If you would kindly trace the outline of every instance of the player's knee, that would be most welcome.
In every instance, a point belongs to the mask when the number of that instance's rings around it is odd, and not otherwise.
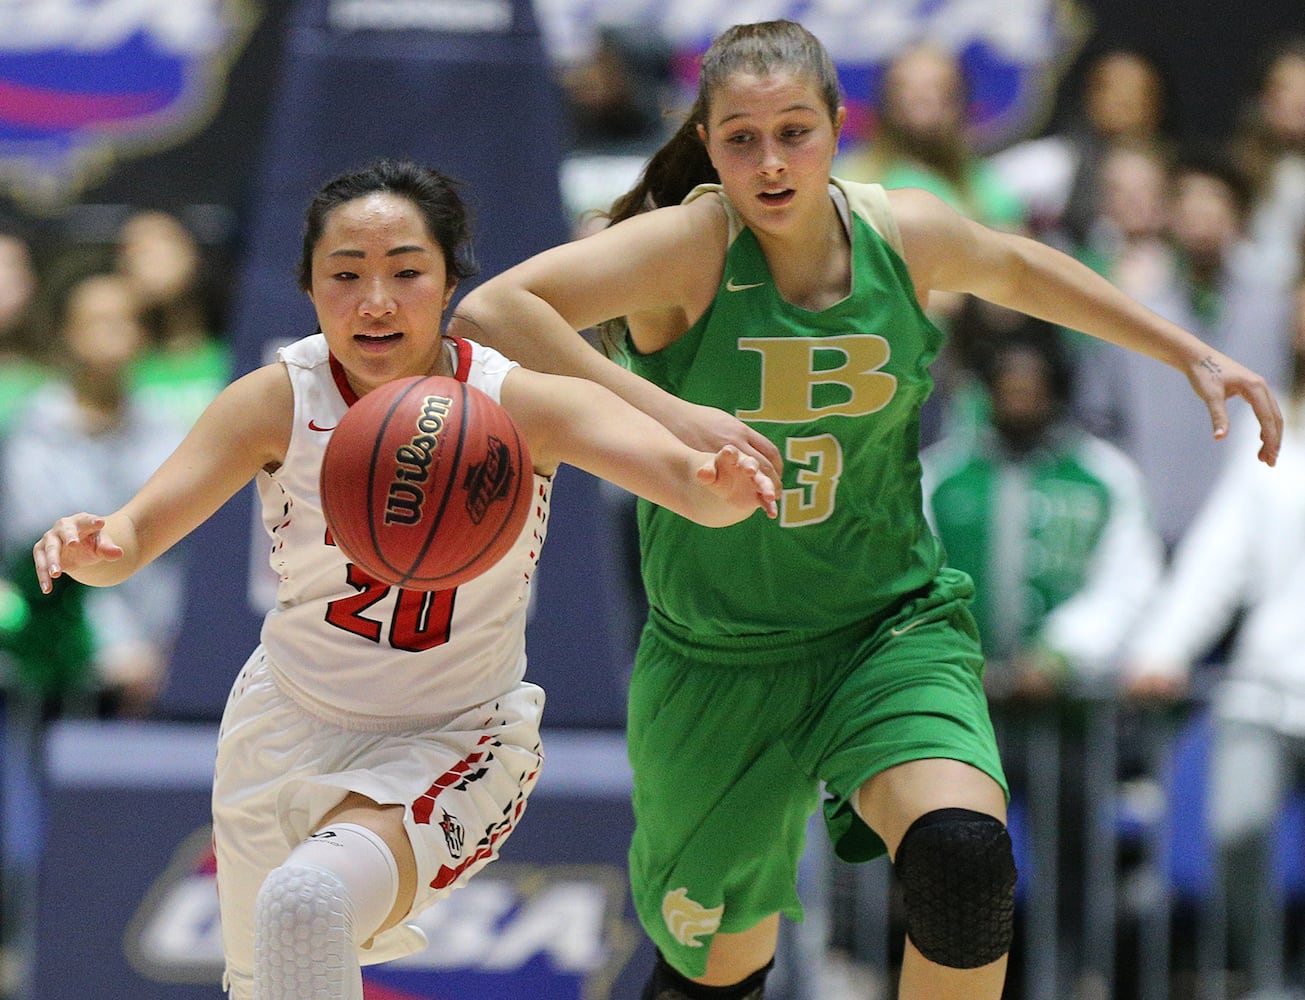
[[[356,946],[354,935],[352,906],[345,885],[337,874],[317,867],[288,863],[271,871],[258,892],[255,907],[255,996],[304,995],[339,996],[350,964],[355,962]]]
[[[738,983],[724,986],[708,986],[697,983],[681,974],[666,961],[659,951],[653,972],[644,989],[641,1000],[763,1000],[765,980],[773,964],[773,960]]]
[[[254,998],[288,996],[340,997],[349,1000],[362,1000],[358,947],[377,932],[394,905],[397,891],[397,866],[389,849],[376,833],[356,824],[334,823],[296,846],[282,865],[268,874],[255,900]]]
[[[994,817],[967,809],[949,808],[931,811],[918,818],[906,832],[898,848],[894,864],[902,891],[906,928],[912,942],[926,959],[949,968],[968,969],[990,964],[1008,952],[1012,941],[1016,873],[1010,837],[1004,825]]]

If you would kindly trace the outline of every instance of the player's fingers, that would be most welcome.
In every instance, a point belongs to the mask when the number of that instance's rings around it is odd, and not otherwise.
[[[738,453],[734,460],[737,467],[743,474],[754,480],[761,475],[760,468],[761,464],[754,456]]]
[[[1226,437],[1229,427],[1226,403],[1222,396],[1213,396],[1206,401],[1211,420],[1213,435],[1216,440],[1220,440]]]
[[[1260,385],[1245,395],[1260,425],[1260,438],[1262,446],[1258,454],[1260,460],[1271,466],[1275,465],[1279,453],[1283,428],[1283,416],[1279,404],[1271,391],[1265,385]]]
[[[57,534],[65,545],[77,545],[91,538],[105,526],[104,518],[84,513],[59,519],[51,531]]]
[[[60,555],[62,544],[55,532],[51,531],[43,535],[33,546],[33,561],[41,592],[48,594],[52,589],[52,579],[61,575]]]
[[[723,447],[705,458],[696,468],[696,478],[705,485],[713,485],[720,480],[726,461],[726,454]]]
[[[758,468],[754,474],[754,485],[761,502],[762,507],[770,518],[776,518],[778,513],[777,506],[777,496],[774,481]]]
[[[737,458],[737,463],[740,469],[750,476],[753,489],[759,505],[765,510],[768,516],[773,518],[777,516],[776,490],[774,480],[762,468],[760,462],[752,456],[739,454]]]
[[[47,594],[51,592],[53,579],[62,575],[69,559],[78,565],[100,559],[113,560],[123,557],[124,551],[101,532],[106,524],[103,517],[83,513],[59,519],[33,547],[33,559],[41,591]]]
[[[747,431],[748,452],[757,459],[762,469],[773,479],[779,481],[782,465],[782,458],[776,445],[763,435],[749,427]]]
[[[81,541],[89,548],[93,548],[95,556],[111,561],[121,557],[124,553],[121,547],[114,543],[110,537],[102,531],[107,523],[103,517],[89,516],[81,524],[82,530]]]

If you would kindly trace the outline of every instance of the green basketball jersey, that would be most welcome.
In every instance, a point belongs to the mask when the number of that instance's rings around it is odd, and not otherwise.
[[[846,299],[815,313],[782,300],[756,238],[729,206],[731,237],[720,288],[707,312],[676,343],[649,355],[631,351],[630,368],[679,397],[728,411],[774,441],[785,462],[778,520],[757,512],[739,525],[718,529],[705,528],[658,506],[640,500],[639,521],[643,576],[655,625],[685,641],[713,649],[713,658],[755,659],[765,649],[779,655],[820,635],[873,624],[905,597],[932,582],[943,557],[922,512],[919,454],[919,410],[934,385],[928,370],[943,337],[918,306],[906,267],[894,247],[901,242],[884,192],[880,186],[836,182],[830,194],[846,204],[852,256],[852,291]]]

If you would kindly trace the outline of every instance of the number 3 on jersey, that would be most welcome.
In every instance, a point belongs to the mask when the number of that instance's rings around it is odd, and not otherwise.
[[[347,582],[359,593],[329,602],[325,618],[328,624],[377,643],[381,641],[384,624],[376,619],[367,617],[362,613],[385,598],[391,589],[397,589],[397,595],[389,626],[388,644],[394,649],[416,652],[428,650],[448,642],[457,589],[443,590],[434,592],[396,588],[377,580],[350,562],[347,566]],[[328,529],[326,544],[335,546]]]
[[[779,524],[783,527],[800,527],[819,523],[829,518],[834,510],[837,487],[843,471],[843,452],[839,442],[832,434],[786,438],[785,461],[800,467],[796,474],[796,487],[783,490]]]

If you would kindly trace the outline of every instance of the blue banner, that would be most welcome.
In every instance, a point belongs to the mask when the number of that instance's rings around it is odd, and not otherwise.
[[[70,997],[131,997],[135,1000],[217,1000],[223,966],[208,800],[217,730],[214,725],[56,724],[48,741],[48,812],[41,861],[30,1000],[65,1000]],[[637,925],[626,876],[626,849],[633,822],[629,798],[629,771],[619,733],[544,733],[547,777],[531,797],[523,822],[504,846],[501,858],[417,919],[431,945],[418,955],[364,970],[366,1000],[500,1000],[507,996],[555,1000],[612,1000],[635,995],[652,962],[652,949]]]
[[[151,0],[99,0],[74,4],[64,0],[26,0],[0,5],[0,185],[18,201],[41,211],[75,198],[84,187],[102,178],[119,159],[158,152],[191,136],[209,123],[224,97],[228,68],[236,60],[257,20],[257,9],[243,0]]]

